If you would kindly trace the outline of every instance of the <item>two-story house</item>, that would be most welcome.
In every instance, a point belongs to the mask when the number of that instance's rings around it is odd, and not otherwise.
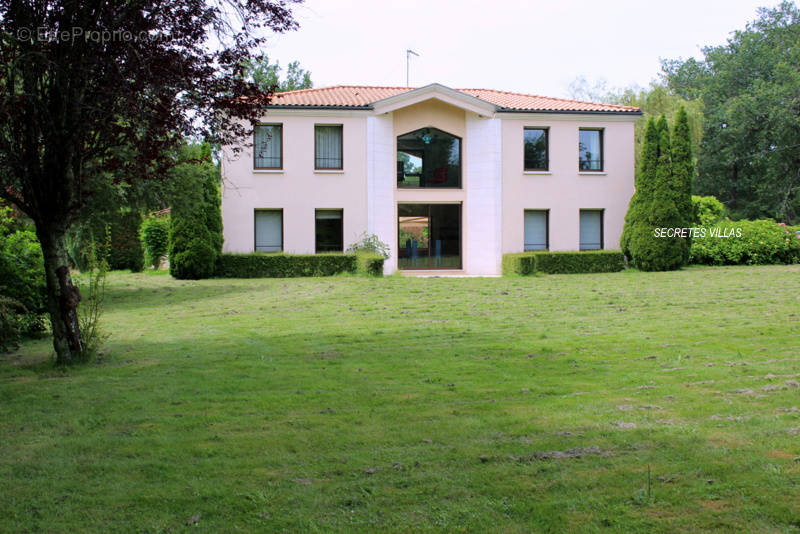
[[[228,146],[223,153],[223,221],[226,252],[262,252],[313,253],[343,251],[364,233],[376,235],[391,248],[385,270],[444,270],[475,274],[500,274],[502,254],[530,250],[589,250],[617,248],[628,203],[634,188],[634,123],[641,114],[639,108],[583,102],[484,89],[452,89],[436,83],[420,88],[342,86],[278,93],[254,129],[253,144],[234,156]]]

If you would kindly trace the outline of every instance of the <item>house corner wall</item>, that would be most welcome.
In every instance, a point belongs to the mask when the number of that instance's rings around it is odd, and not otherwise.
[[[392,274],[397,268],[397,262],[396,209],[394,200],[395,174],[395,165],[393,123],[392,114],[367,117],[367,142],[366,146],[367,168],[367,233],[376,235],[381,241],[389,245],[390,257],[384,264],[384,274]]]

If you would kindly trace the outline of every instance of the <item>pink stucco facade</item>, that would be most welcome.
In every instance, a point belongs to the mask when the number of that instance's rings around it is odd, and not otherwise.
[[[252,148],[244,147],[236,156],[228,146],[222,152],[224,248],[226,252],[253,252],[255,245],[255,211],[263,209],[283,210],[282,250],[289,253],[315,253],[315,209],[342,209],[343,249],[357,240],[361,233],[374,234],[390,246],[391,256],[384,267],[387,274],[398,269],[398,204],[459,204],[461,208],[461,270],[466,274],[500,274],[502,254],[524,250],[524,210],[548,210],[548,241],[550,250],[579,250],[579,213],[581,209],[603,210],[603,249],[617,249],[634,181],[634,123],[639,113],[512,111],[436,84],[361,106],[277,106],[267,110],[261,122],[282,125],[282,168],[278,170],[255,170]],[[408,189],[397,187],[397,137],[428,126],[461,138],[461,187]],[[342,125],[342,170],[315,170],[315,125],[333,124]],[[523,162],[523,128],[538,127],[548,130],[548,171],[525,172]],[[578,137],[581,127],[603,130],[603,172],[578,171]]]

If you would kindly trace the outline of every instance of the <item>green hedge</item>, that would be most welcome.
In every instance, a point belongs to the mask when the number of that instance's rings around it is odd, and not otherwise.
[[[357,271],[361,274],[369,276],[382,276],[383,274],[384,261],[385,261],[384,257],[378,254],[358,253],[360,254],[356,254],[357,260]]]
[[[706,237],[695,237],[692,242],[691,255],[691,262],[698,264],[721,265],[751,264],[790,264],[800,262],[800,241],[797,237],[795,228],[776,223],[771,220],[742,220],[738,221],[723,221],[710,228],[704,228]]]
[[[300,254],[264,253],[255,253],[246,254],[223,254],[219,259],[217,276],[224,278],[260,278],[329,276],[346,272],[356,273],[358,269],[358,263],[356,254],[314,254],[304,255]]]
[[[614,272],[623,270],[624,264],[623,256],[620,251],[600,250],[601,251],[561,252],[550,252],[542,251],[507,254],[503,255],[502,268],[503,274],[511,274],[528,275],[536,273],[560,274]]]

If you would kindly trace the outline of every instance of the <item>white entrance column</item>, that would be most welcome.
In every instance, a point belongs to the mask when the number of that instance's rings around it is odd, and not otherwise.
[[[390,274],[397,269],[397,248],[396,225],[397,218],[394,200],[394,193],[396,177],[396,168],[394,150],[393,119],[391,113],[367,117],[367,220],[367,234],[374,234],[390,247],[390,259],[384,263],[384,274]]]
[[[468,112],[466,122],[465,157],[466,168],[465,172],[466,200],[463,213],[463,243],[465,271],[470,274],[501,274],[502,248],[502,174],[501,151],[502,143],[501,120],[494,118],[483,118]]]

